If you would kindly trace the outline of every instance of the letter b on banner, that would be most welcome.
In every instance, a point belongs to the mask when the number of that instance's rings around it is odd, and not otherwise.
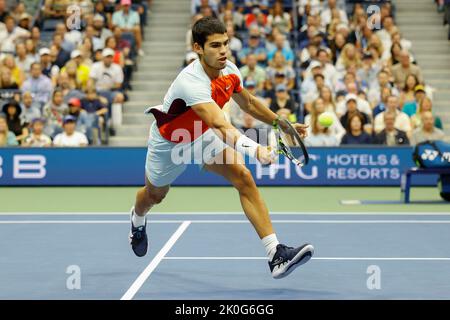
[[[45,167],[46,163],[46,158],[41,155],[15,155],[13,158],[13,179],[43,179],[46,175],[46,171]]]

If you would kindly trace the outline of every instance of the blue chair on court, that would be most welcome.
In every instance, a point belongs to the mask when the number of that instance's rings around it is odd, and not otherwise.
[[[410,203],[410,193],[412,176],[416,175],[440,175],[440,194],[443,199],[450,202],[450,169],[446,168],[419,168],[415,167],[405,171],[401,177],[401,200],[405,203]]]

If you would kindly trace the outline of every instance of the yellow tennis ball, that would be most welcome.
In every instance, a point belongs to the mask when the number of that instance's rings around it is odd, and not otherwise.
[[[322,125],[324,127],[328,127],[332,125],[333,124],[333,120],[334,118],[330,112],[323,112],[323,113],[319,115],[318,120],[321,126]]]

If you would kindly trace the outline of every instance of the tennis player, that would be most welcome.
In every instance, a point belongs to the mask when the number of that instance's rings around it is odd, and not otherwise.
[[[296,248],[280,244],[274,231],[268,211],[250,172],[246,167],[242,154],[255,158],[263,164],[270,164],[276,160],[270,147],[263,146],[242,134],[227,121],[222,110],[231,97],[236,101],[243,111],[268,124],[277,121],[277,115],[260,102],[243,87],[242,79],[238,68],[226,58],[229,42],[225,25],[216,18],[205,17],[196,22],[192,29],[194,50],[200,57],[182,70],[172,84],[165,95],[163,105],[149,108],[145,112],[154,114],[156,121],[151,125],[146,164],[146,173],[145,186],[137,192],[135,204],[131,211],[131,224],[130,241],[134,253],[140,257],[146,254],[148,246],[146,227],[146,215],[151,208],[162,201],[168,192],[171,184],[186,168],[186,158],[198,164],[204,169],[224,177],[237,189],[243,210],[259,236],[268,256],[270,270],[274,278],[283,278],[300,265],[305,263],[313,256],[314,248],[309,243]],[[306,136],[306,125],[295,123],[294,127],[301,136]]]

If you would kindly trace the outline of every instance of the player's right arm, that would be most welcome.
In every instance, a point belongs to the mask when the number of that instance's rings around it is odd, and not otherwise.
[[[205,103],[200,103],[191,107],[194,111],[205,123],[208,127],[213,129],[223,141],[231,147],[240,152],[256,158],[263,164],[268,164],[274,162],[274,158],[270,153],[270,147],[266,147],[262,146],[239,132],[230,122],[226,120],[225,116],[222,110],[215,102],[209,102]]]

